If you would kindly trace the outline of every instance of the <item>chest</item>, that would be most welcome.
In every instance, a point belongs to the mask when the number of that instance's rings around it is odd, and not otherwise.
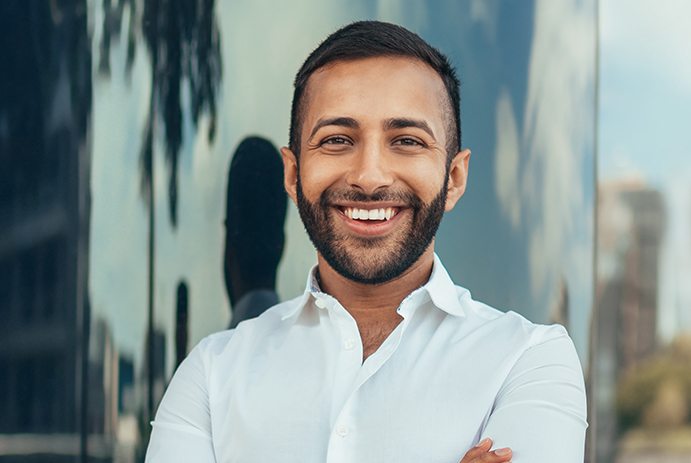
[[[416,340],[403,337],[398,343],[390,341],[394,338],[376,339],[380,345],[363,363],[358,350],[329,338],[303,333],[299,349],[288,341],[257,356],[253,366],[228,384],[229,393],[217,395],[226,398],[213,407],[212,422],[214,435],[228,436],[217,444],[216,454],[220,461],[273,461],[280,455],[281,461],[338,463],[353,462],[363,463],[384,461],[457,463],[468,448],[476,442],[491,411],[497,382],[485,377],[480,379],[471,374],[478,359],[460,348],[434,336]]]
[[[358,323],[359,333],[362,345],[363,355],[363,360],[366,360],[370,356],[375,353],[401,322],[400,318],[391,320],[375,321],[370,321],[363,323]]]

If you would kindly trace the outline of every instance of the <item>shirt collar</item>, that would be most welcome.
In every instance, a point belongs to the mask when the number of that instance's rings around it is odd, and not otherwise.
[[[294,306],[283,315],[282,320],[290,318],[302,310],[309,300],[315,299],[315,295],[322,292],[318,284],[317,273],[318,265],[315,264],[308,273],[306,284],[302,297],[298,300]]]
[[[428,293],[433,304],[438,308],[454,316],[465,316],[465,312],[463,306],[460,301],[461,296],[469,292],[465,288],[457,287],[452,280],[437,254],[435,252],[433,268],[431,275],[428,281],[423,287]]]
[[[454,316],[465,316],[465,312],[459,298],[469,291],[464,288],[456,287],[451,279],[437,254],[435,252],[432,272],[427,283],[413,292],[410,296],[414,294],[422,291],[426,292],[434,305],[438,308]],[[317,275],[318,266],[314,265],[308,273],[305,289],[301,298],[298,300],[293,308],[284,314],[283,320],[288,319],[303,309],[306,304],[311,300],[315,299],[319,295],[324,295],[319,286]],[[461,290],[460,294],[457,289]]]

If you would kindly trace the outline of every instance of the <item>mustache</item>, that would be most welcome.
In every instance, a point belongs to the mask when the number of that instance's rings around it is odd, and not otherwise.
[[[327,207],[337,202],[395,202],[404,204],[410,207],[415,208],[423,206],[422,200],[412,192],[406,191],[384,189],[378,190],[371,194],[368,194],[358,190],[350,189],[337,189],[339,190],[326,189],[322,194],[320,198],[320,206]]]

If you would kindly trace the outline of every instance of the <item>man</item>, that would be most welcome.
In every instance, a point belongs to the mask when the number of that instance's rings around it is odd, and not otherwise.
[[[460,149],[458,81],[446,58],[414,34],[396,25],[359,21],[332,34],[310,55],[296,76],[289,148],[282,148],[285,187],[296,206],[317,252],[318,265],[310,273],[304,295],[273,307],[258,318],[239,325],[237,329],[210,336],[200,343],[183,363],[173,379],[156,415],[148,456],[149,461],[242,462],[421,462],[458,463],[501,462],[529,463],[582,462],[585,430],[585,397],[581,369],[572,343],[562,326],[536,326],[513,312],[503,313],[471,299],[468,291],[453,284],[434,250],[434,236],[444,211],[452,209],[465,190],[470,152]]]

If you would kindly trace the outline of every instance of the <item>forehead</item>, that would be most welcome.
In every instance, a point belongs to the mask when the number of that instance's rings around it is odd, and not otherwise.
[[[446,91],[442,79],[430,66],[420,60],[404,57],[377,57],[354,60],[334,62],[316,71],[308,80],[305,104],[303,131],[308,129],[322,118],[344,116],[351,117],[363,123],[370,122],[374,123],[394,117],[406,117],[426,120],[429,124],[439,129],[434,131],[444,137],[442,128],[447,100]]]

